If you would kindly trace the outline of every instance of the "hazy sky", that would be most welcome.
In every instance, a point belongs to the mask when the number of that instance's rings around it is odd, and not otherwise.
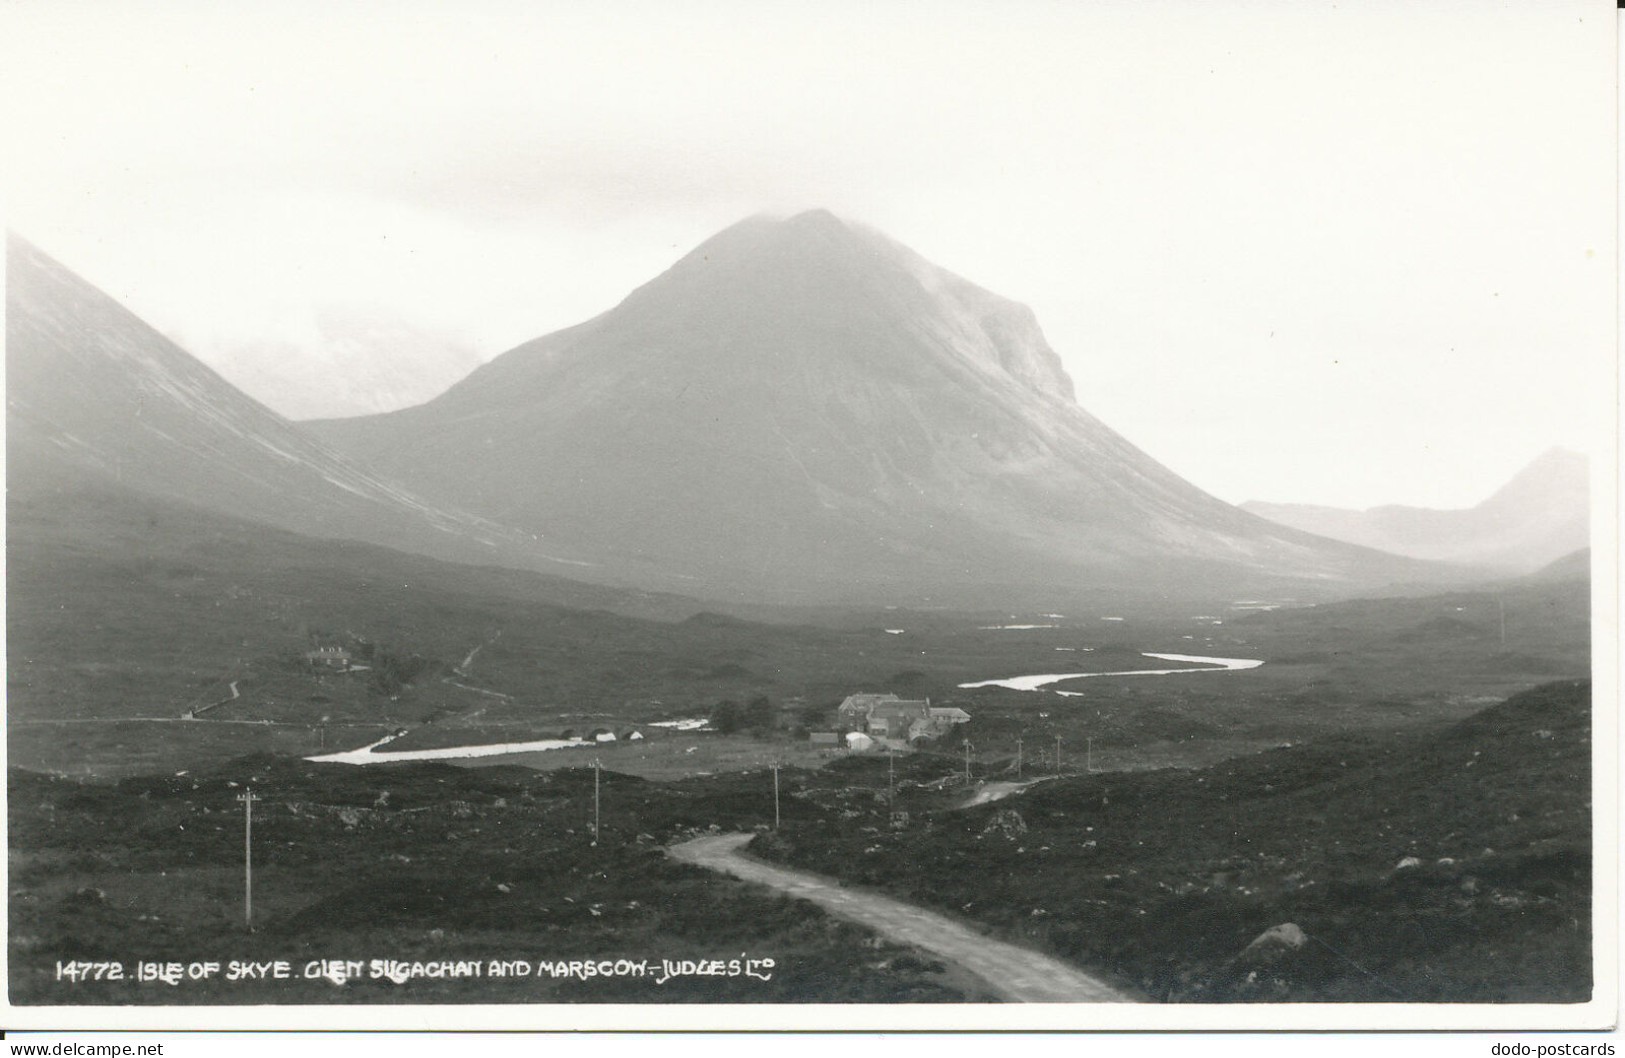
[[[10,3],[0,10],[0,123],[7,222],[233,378],[263,376],[269,357],[296,373],[390,356],[391,320],[461,364],[603,311],[716,230],[750,213],[820,207],[869,223],[983,286],[1031,305],[1075,381],[1081,404],[1181,474],[1224,499],[1470,506],[1550,445],[1596,449],[1613,419],[1615,10],[1596,2],[1120,3],[279,3]]]

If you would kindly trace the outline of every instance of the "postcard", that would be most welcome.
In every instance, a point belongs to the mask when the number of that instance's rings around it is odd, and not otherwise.
[[[1470,4],[489,3],[10,5],[0,17],[6,211],[6,1028],[12,1029],[844,1030],[1603,1029],[1617,1017],[1616,12],[1594,1]]]

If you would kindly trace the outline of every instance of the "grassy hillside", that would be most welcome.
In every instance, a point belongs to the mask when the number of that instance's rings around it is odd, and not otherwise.
[[[281,761],[261,756],[186,775],[98,784],[10,771],[10,999],[21,1004],[457,1002],[935,1002],[982,998],[982,986],[797,903],[668,859],[660,845],[692,832],[694,819],[747,828],[771,817],[771,789],[735,778],[659,786],[626,775],[603,774],[601,840],[592,843],[593,776],[590,770],[460,769],[431,763],[371,769]],[[414,962],[649,960],[654,970],[644,977],[391,980],[365,976],[340,984],[301,976],[311,960],[374,960]],[[189,980],[177,985],[135,981],[137,962],[288,960],[294,978],[284,981]],[[768,981],[746,976],[683,976],[658,985],[660,961],[745,959],[773,959]],[[253,781],[256,930],[243,925],[243,807],[235,798]],[[57,965],[77,960],[121,962],[124,981],[58,980]]]
[[[759,853],[948,910],[1089,965],[1116,972],[1151,995],[1171,1001],[1577,1002],[1590,995],[1590,685],[1575,682],[1544,685],[1454,724],[1383,735],[1341,736],[1237,759],[1201,770],[1079,776],[1047,782],[999,802],[958,811],[925,785],[905,786],[897,807],[910,813],[906,825],[891,825],[882,805],[830,801],[822,817],[752,846]],[[1294,923],[1307,938],[1302,947],[1270,956],[1245,950],[1265,929]],[[868,763],[868,781],[883,786],[885,763]]]

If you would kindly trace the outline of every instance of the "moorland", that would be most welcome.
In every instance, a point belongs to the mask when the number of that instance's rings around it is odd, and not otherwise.
[[[667,596],[577,588],[544,577],[441,563],[357,544],[331,543],[102,491],[11,507],[8,581],[12,999],[18,1003],[916,1001],[991,999],[987,983],[797,903],[666,858],[664,845],[710,829],[758,831],[753,854],[887,891],[1072,961],[1152,1001],[1579,1001],[1590,992],[1589,599],[1584,579],[1527,577],[1443,593],[1413,590],[1311,606],[1289,597],[1136,609],[1106,597],[1089,610],[977,613],[914,609],[730,614]],[[292,980],[268,985],[58,981],[57,965],[79,961],[402,959],[735,958],[750,952],[776,959],[773,980],[686,976],[661,986],[626,979]],[[834,729],[836,704],[855,691],[888,691],[961,707],[973,718],[946,738],[888,758],[812,745],[809,732]],[[592,736],[617,736],[574,748],[448,763],[325,765],[303,759],[395,736],[391,750]],[[1071,679],[1037,692],[959,685],[1032,673],[1111,672],[1147,667],[1146,652],[1261,660],[1248,670]],[[253,929],[243,918],[243,791],[255,790]],[[1263,931],[1291,923],[1305,939],[1284,951],[1248,949]],[[334,672],[306,657],[320,645],[348,650],[356,668]]]

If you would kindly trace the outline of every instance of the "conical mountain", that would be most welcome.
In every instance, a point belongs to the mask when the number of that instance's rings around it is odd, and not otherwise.
[[[529,537],[439,504],[431,504],[353,463],[242,393],[112,299],[24,240],[8,232],[6,298],[7,485],[11,509],[88,489],[107,495],[133,493],[176,501],[312,536],[366,541],[459,561],[519,564],[545,569],[544,548]]]
[[[1034,587],[1073,589],[1252,584],[1280,578],[1343,582],[1416,575],[1413,568],[1264,522],[1201,492],[1154,461],[1075,404],[1070,382],[1031,311],[937,267],[882,235],[819,210],[782,220],[755,217],[722,231],[605,314],[501,355],[432,402],[390,414],[306,424],[337,447],[422,492],[524,529],[538,526],[644,583],[775,600],[918,602],[925,599],[1013,598]]]

